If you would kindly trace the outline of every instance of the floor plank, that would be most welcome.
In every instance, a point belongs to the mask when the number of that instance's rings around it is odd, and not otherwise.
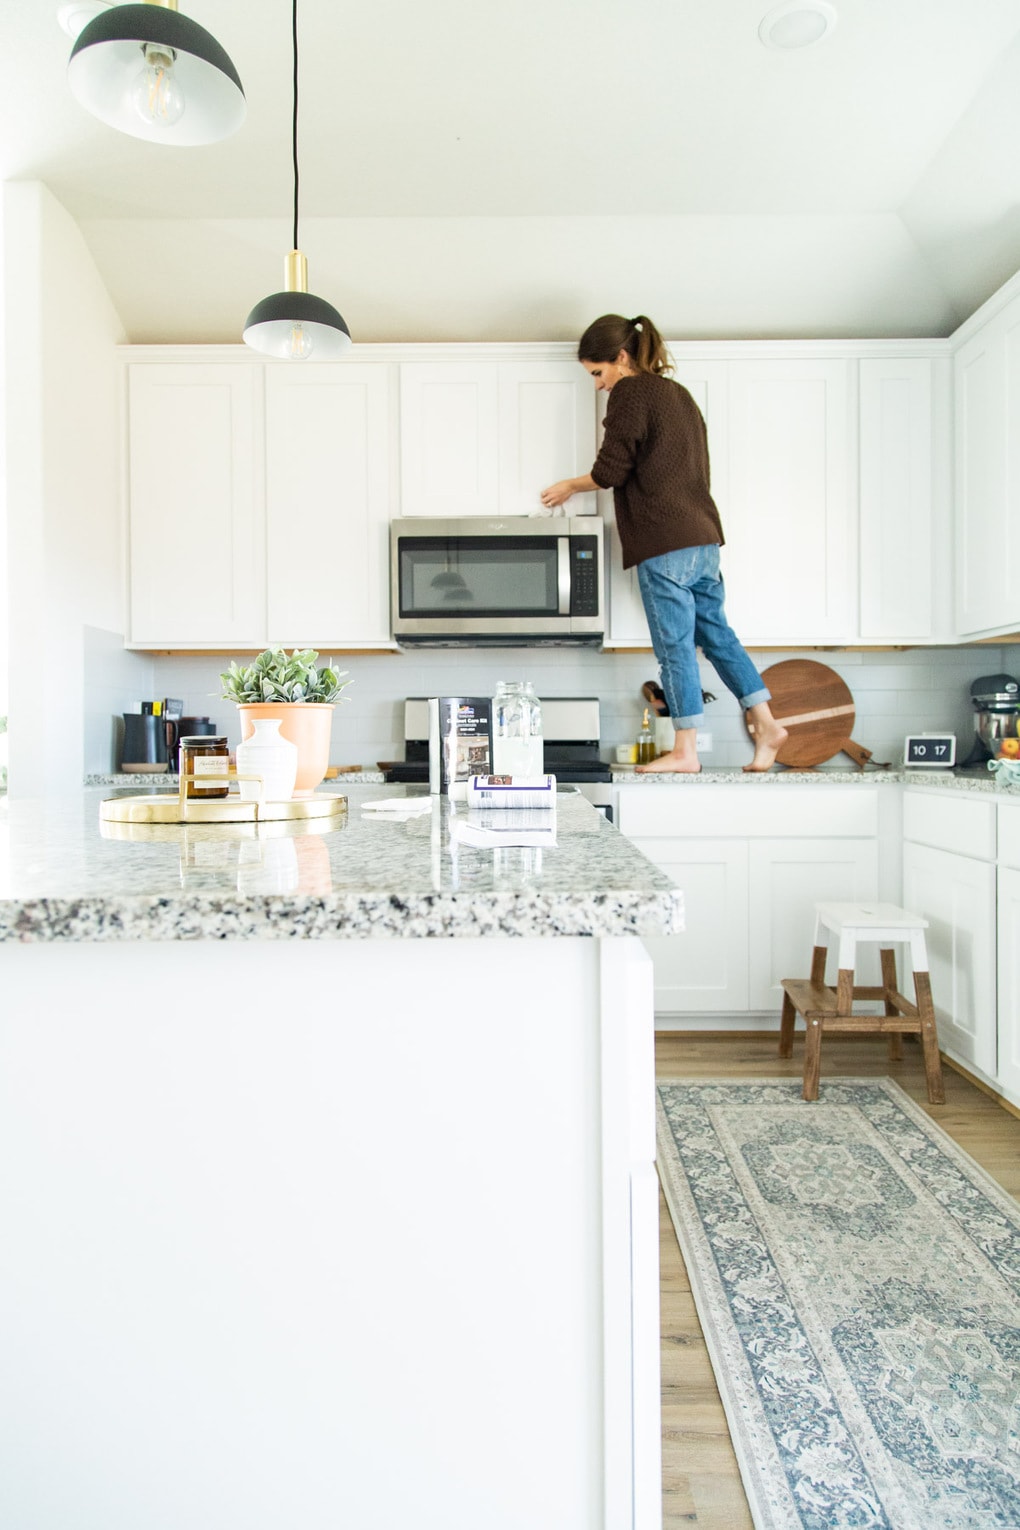
[[[684,1265],[665,1203],[660,1191],[660,1270],[662,1401],[663,1530],[754,1530]],[[823,1054],[821,1090],[827,1077],[890,1077],[1010,1194],[1020,1198],[1020,1120],[952,1068],[945,1067],[946,1105],[928,1105],[920,1047],[908,1038],[902,1062],[889,1062],[885,1042],[877,1038],[826,1038]],[[802,1078],[802,1033],[798,1035],[792,1060],[779,1059],[777,1033],[727,1034],[660,1032],[656,1038],[656,1071],[660,1078]]]

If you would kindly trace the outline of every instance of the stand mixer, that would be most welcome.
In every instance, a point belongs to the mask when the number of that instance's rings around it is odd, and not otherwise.
[[[970,686],[971,699],[975,714],[976,736],[973,749],[964,766],[982,765],[998,755],[1001,739],[1008,737],[1017,737],[1020,717],[1020,682],[1010,675],[999,673],[978,678]]]

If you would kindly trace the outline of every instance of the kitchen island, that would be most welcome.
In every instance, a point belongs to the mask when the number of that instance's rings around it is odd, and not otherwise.
[[[349,786],[347,816],[298,834],[243,826],[99,826],[100,787],[67,802],[10,802],[0,809],[0,934],[4,1000],[0,1030],[0,1303],[4,1364],[0,1524],[57,1530],[94,1523],[106,1530],[253,1530],[420,1527],[424,1530],[653,1530],[660,1518],[656,1186],[654,1174],[651,968],[639,936],[679,929],[683,894],[575,793],[560,798],[555,846],[475,849],[457,836],[464,812],[437,798],[418,816],[371,819],[364,802],[418,796],[416,787]]]

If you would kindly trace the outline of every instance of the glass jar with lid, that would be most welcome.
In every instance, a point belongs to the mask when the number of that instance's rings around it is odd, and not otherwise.
[[[186,798],[203,800],[227,797],[229,788],[226,777],[229,766],[229,754],[226,736],[196,735],[181,737],[179,741],[180,771],[182,776],[188,774],[199,779],[186,781]],[[204,776],[223,776],[222,784],[218,781],[205,786],[200,779]]]
[[[541,707],[530,681],[499,681],[493,701],[493,751],[492,768],[494,774],[521,777],[534,777],[542,774],[544,770]]]

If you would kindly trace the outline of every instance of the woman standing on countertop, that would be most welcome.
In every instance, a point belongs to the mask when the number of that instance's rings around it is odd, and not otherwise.
[[[663,374],[673,369],[661,335],[645,315],[630,319],[610,314],[595,320],[580,338],[577,355],[599,389],[609,394],[603,443],[589,476],[557,482],[540,493],[546,508],[560,507],[575,493],[612,487],[624,569],[637,564],[639,585],[675,738],[673,748],[637,771],[696,773],[701,768],[697,753],[697,731],[704,719],[701,682],[696,651],[699,646],[745,711],[756,749],[747,772],[770,770],[787,733],[769,709],[770,692],[725,618],[718,551],[724,540],[719,513],[710,493],[707,433],[703,418],[689,391]]]

